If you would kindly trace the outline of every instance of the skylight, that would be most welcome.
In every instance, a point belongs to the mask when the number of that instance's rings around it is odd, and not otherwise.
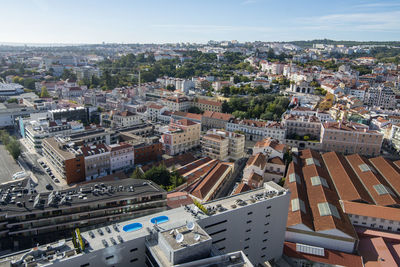
[[[324,187],[329,188],[328,184],[325,178],[323,178],[319,176],[315,176],[311,177],[311,182],[313,186],[321,185],[321,183]]]
[[[318,203],[318,207],[320,215],[321,216],[334,216],[339,219],[340,219],[340,216],[338,211],[336,207],[333,205],[327,202],[323,202],[325,203]]]
[[[293,211],[298,211],[299,209],[304,213],[306,213],[304,201],[300,200],[302,199],[296,198],[291,200],[292,211],[295,212]]]

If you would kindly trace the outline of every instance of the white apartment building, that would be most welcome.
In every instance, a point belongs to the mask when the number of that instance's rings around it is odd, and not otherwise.
[[[122,222],[109,227],[102,227],[78,234],[88,242],[80,254],[76,254],[72,242],[63,240],[56,244],[45,246],[50,249],[54,247],[63,252],[57,257],[57,261],[51,261],[53,267],[77,266],[172,266],[179,263],[183,266],[202,266],[185,263],[200,259],[208,259],[210,248],[214,257],[240,251],[256,266],[267,261],[277,260],[282,256],[286,222],[290,196],[290,192],[272,182],[268,182],[261,188],[203,204],[207,213],[198,209],[195,205],[185,206]],[[40,254],[47,252],[39,248],[37,254],[23,252],[19,254],[10,255],[9,259],[14,262],[23,262],[26,256],[32,254],[32,261],[41,266],[42,259]],[[205,247],[209,248],[207,255],[202,255]],[[253,266],[240,264],[240,266]]]
[[[276,122],[267,122],[251,120],[240,120],[242,121],[234,120],[230,120],[226,125],[226,130],[232,132],[238,131],[243,132],[247,140],[254,141],[259,141],[265,138],[270,137],[282,141],[284,140],[286,135],[286,131],[284,127],[282,127],[280,123]]]
[[[134,164],[134,147],[130,144],[124,143],[121,143],[117,144],[113,144],[108,146],[108,150],[110,151],[110,169],[112,173],[119,171],[128,169],[133,168]]]
[[[164,99],[163,98],[164,105],[171,111],[186,111],[191,107],[192,103],[187,97],[181,96],[173,96],[175,97],[171,97]]]
[[[202,143],[202,151],[205,156],[208,156],[214,159],[226,160],[227,159],[237,160],[243,157],[245,153],[244,154],[245,140],[245,136],[241,134],[226,131],[217,129],[212,129],[207,131],[206,135],[202,136],[201,145]]]

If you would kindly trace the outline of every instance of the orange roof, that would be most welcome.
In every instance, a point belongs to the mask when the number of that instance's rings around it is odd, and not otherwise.
[[[334,250],[324,249],[324,256],[321,256],[299,252],[296,249],[296,243],[284,242],[284,246],[283,253],[287,256],[293,258],[308,260],[308,261],[321,263],[334,266],[342,266],[363,267],[363,261],[361,256],[346,253]]]
[[[348,214],[352,214],[356,215],[363,216],[378,218],[395,221],[400,221],[400,210],[397,208],[387,207],[361,203],[348,201],[341,201],[343,208],[344,212]]]
[[[218,165],[200,182],[191,193],[194,196],[200,199],[204,199],[213,187],[219,180],[223,174],[229,167],[229,165],[225,163],[218,163]]]
[[[234,195],[244,192],[251,190],[252,188],[248,185],[244,183],[240,183],[236,188],[234,192],[231,194]]]

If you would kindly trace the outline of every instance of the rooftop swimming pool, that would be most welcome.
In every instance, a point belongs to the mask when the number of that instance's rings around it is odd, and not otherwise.
[[[155,223],[159,224],[164,223],[169,221],[169,218],[166,216],[157,216],[159,217],[155,217],[150,220],[152,222],[150,223],[157,224]]]
[[[126,232],[131,232],[136,231],[142,228],[144,226],[140,223],[134,223],[130,224],[123,226],[123,230]]]

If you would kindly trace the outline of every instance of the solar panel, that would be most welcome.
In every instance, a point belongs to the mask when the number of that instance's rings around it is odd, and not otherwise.
[[[296,251],[303,253],[315,255],[320,256],[325,256],[324,249],[325,248],[311,246],[303,244],[296,243]]]

